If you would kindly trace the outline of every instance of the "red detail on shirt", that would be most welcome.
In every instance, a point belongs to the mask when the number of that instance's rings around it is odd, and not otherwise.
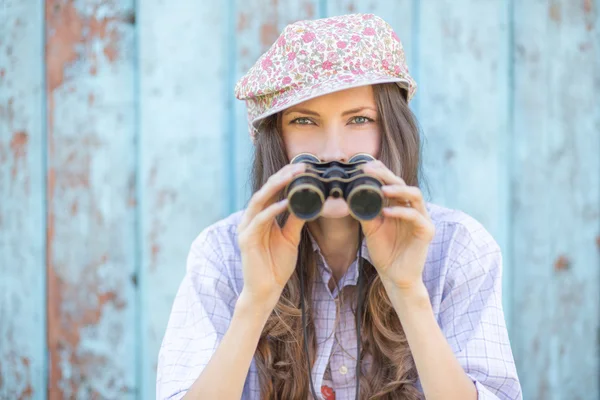
[[[335,400],[336,398],[334,390],[330,387],[325,385],[322,385],[321,390],[322,395],[323,395],[325,400]]]

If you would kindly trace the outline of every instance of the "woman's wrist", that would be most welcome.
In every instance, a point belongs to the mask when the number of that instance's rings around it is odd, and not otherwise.
[[[412,309],[426,309],[431,307],[429,295],[428,291],[424,283],[421,281],[412,285],[400,288],[392,285],[384,285],[391,301],[395,309],[398,311],[408,307]]]
[[[272,312],[277,302],[267,299],[260,300],[254,297],[250,294],[242,290],[235,306],[234,315],[252,316],[252,318],[263,319],[266,321]],[[280,298],[277,295],[277,300]]]

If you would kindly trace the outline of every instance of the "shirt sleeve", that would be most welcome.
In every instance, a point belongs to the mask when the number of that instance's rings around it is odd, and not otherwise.
[[[158,357],[156,389],[157,399],[181,399],[203,370],[218,347],[229,325],[237,297],[226,274],[218,240],[205,230],[194,242],[188,255],[186,273],[176,295]]]
[[[492,400],[509,400],[522,399],[522,393],[510,345],[502,304],[502,258],[500,248],[489,233],[482,227],[476,232],[470,232],[461,225],[455,233],[452,254],[441,303],[439,316],[441,328],[459,362],[476,387],[479,399]]]

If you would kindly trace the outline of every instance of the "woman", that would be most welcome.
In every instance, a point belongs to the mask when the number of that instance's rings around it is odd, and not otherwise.
[[[236,85],[236,96],[247,101],[250,132],[255,145],[253,176],[254,193],[245,210],[236,213],[204,230],[192,245],[186,273],[177,296],[159,356],[157,387],[158,398],[221,399],[342,399],[353,398],[358,387],[361,399],[520,399],[521,391],[508,339],[501,302],[501,252],[495,241],[477,221],[461,212],[425,202],[418,187],[420,141],[416,122],[408,106],[417,86],[408,73],[401,42],[388,24],[376,16],[357,14],[292,24]],[[361,166],[365,173],[380,179],[387,204],[376,219],[355,220],[344,199],[328,197],[318,218],[307,222],[290,213],[282,191],[293,178],[306,170],[306,164],[289,163],[299,153],[311,153],[321,160],[347,162],[356,153],[368,153],[377,160]]]

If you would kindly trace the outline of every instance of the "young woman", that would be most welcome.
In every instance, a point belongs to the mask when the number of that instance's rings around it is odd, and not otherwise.
[[[417,88],[407,69],[401,42],[387,23],[373,15],[356,14],[291,24],[237,85],[236,95],[247,102],[250,131],[255,147],[253,175],[254,193],[246,208],[205,229],[192,245],[186,274],[176,298],[159,357],[157,391],[159,399],[347,399],[356,397],[362,399],[520,399],[522,395],[505,325],[501,296],[501,252],[493,237],[475,220],[467,214],[425,202],[419,189],[420,153],[419,129],[408,105]],[[307,171],[307,164],[289,162],[300,153],[310,153],[322,161],[348,162],[355,154],[366,153],[377,159],[359,167],[384,184],[381,189],[387,203],[380,214],[372,220],[356,220],[344,198],[328,197],[318,218],[306,222],[288,211],[289,203],[282,193],[293,178]]]

